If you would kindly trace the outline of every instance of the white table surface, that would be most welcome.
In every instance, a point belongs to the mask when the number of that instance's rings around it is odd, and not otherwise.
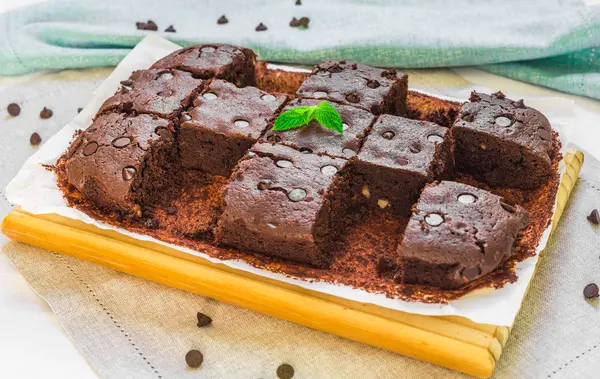
[[[93,370],[71,342],[44,301],[35,294],[21,276],[10,264],[4,254],[0,255],[0,378],[73,378],[84,379],[97,377]],[[570,138],[597,158],[600,158],[600,122],[600,101],[596,101],[563,94],[492,75],[479,70],[468,68],[455,69],[461,75],[473,83],[484,85],[491,88],[499,88],[506,92],[520,94],[527,99],[527,94],[545,94],[573,100],[575,104],[577,124]],[[45,0],[0,0],[0,13],[13,8],[39,2]],[[0,90],[10,91],[16,79],[0,77]],[[586,3],[599,3],[600,0],[587,0]],[[0,235],[0,244],[4,237]],[[0,104],[2,108],[7,104]],[[12,85],[5,86],[6,82]]]

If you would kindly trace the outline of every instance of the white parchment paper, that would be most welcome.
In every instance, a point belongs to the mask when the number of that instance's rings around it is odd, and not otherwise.
[[[12,203],[33,214],[56,214],[88,223],[103,229],[110,229],[140,240],[149,241],[168,246],[186,253],[202,257],[210,261],[255,274],[293,284],[305,288],[360,302],[375,304],[384,307],[407,312],[426,315],[453,315],[466,317],[476,322],[511,327],[518,312],[538,260],[538,255],[527,259],[517,265],[518,281],[497,290],[486,289],[474,292],[462,298],[446,304],[426,304],[399,300],[342,285],[323,282],[308,282],[254,267],[242,261],[229,260],[223,261],[189,249],[160,241],[146,235],[134,233],[105,224],[90,217],[76,209],[68,207],[67,203],[57,185],[55,174],[43,168],[42,164],[53,165],[69,145],[76,130],[87,128],[102,103],[118,89],[120,81],[127,79],[132,71],[147,68],[158,59],[180,48],[179,46],[159,37],[151,36],[143,40],[127,55],[106,80],[95,92],[93,99],[75,118],[42,146],[24,165],[17,175],[9,184],[6,191],[7,198]],[[573,104],[561,98],[526,99],[527,103],[543,111],[548,116],[555,129],[559,130],[564,146],[564,125],[568,125],[569,117],[572,113]],[[491,90],[481,87],[462,87],[454,89],[444,88],[444,96],[433,94],[439,97],[444,97],[460,101],[467,99],[471,88],[486,92]],[[550,233],[550,226],[545,232],[537,249],[538,254],[545,247]]]

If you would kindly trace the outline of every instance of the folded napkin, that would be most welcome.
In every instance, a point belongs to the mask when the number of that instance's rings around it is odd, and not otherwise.
[[[433,0],[425,2],[418,0],[303,0],[301,5],[295,5],[295,0],[209,0],[205,1],[187,0],[169,2],[160,0],[61,0],[33,6],[0,15],[0,75],[18,75],[34,71],[116,65],[143,37],[151,33],[160,34],[182,45],[204,42],[225,42],[253,47],[262,60],[310,64],[326,59],[348,59],[372,65],[392,67],[435,67],[476,65],[493,73],[571,93],[600,99],[600,78],[595,50],[600,41],[600,6],[587,7],[579,0],[493,0],[484,2]],[[135,22],[145,22],[152,19],[158,26],[158,31],[137,30]],[[289,23],[294,18],[309,17],[309,28],[290,27]],[[217,20],[224,14],[229,23],[218,24]],[[267,27],[263,32],[254,30],[261,22]],[[177,33],[164,32],[172,24]]]

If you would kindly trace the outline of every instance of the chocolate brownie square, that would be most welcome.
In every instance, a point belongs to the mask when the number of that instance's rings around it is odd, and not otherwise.
[[[170,118],[175,116],[185,107],[190,105],[194,97],[202,88],[206,84],[204,80],[193,78],[191,74],[183,71],[162,69],[158,70],[141,70],[133,72],[129,79],[121,82],[122,86],[116,94],[105,101],[98,113],[115,112],[128,112],[154,114],[164,118]]]
[[[268,141],[275,143],[281,143],[307,153],[313,152],[327,154],[334,157],[349,158],[356,155],[371,125],[375,118],[370,112],[354,107],[332,103],[333,107],[340,113],[343,123],[343,132],[342,134],[322,126],[316,120],[312,121],[304,127],[285,131],[278,131],[270,130],[265,136]],[[296,107],[317,105],[321,100],[301,99],[295,99],[285,107],[283,111]]]
[[[417,199],[420,191],[426,183],[441,179],[451,179],[454,174],[453,144],[451,130],[436,124],[426,121],[412,120],[401,117],[389,115],[382,115],[375,122],[371,132],[366,139],[354,163],[357,172],[364,179],[355,183],[362,183],[362,187],[354,190],[361,192],[365,199],[373,204],[385,209],[389,207],[393,212],[408,215],[411,207]]]
[[[502,198],[484,190],[461,183],[444,181],[440,183],[430,184],[425,187],[414,210],[397,251],[402,268],[395,278],[405,283],[419,284],[451,289],[460,287],[496,269],[500,263],[510,257],[519,234],[529,224],[529,213],[520,206],[509,204]]]
[[[161,59],[152,65],[151,68],[156,69],[177,69],[191,73],[196,77],[204,79],[215,78],[223,79],[236,84],[239,87],[256,85],[255,70],[256,57],[254,53],[251,49],[235,46],[223,44],[202,44],[187,47],[179,50]]]
[[[282,108],[287,99],[286,95],[278,94],[272,95],[253,87],[239,88],[228,82],[221,80],[213,80],[205,92],[194,100],[194,107],[186,113],[181,116],[178,141],[181,161],[184,168],[199,169],[207,173],[228,176],[237,162],[265,131],[277,111]]]
[[[65,170],[67,179],[81,194],[103,208],[121,212],[126,215],[141,215],[141,207],[155,199],[157,192],[169,183],[174,153],[173,123],[153,115],[142,114],[135,116],[116,113],[109,113],[98,116],[88,129],[78,135],[66,154]]]
[[[344,61],[326,61],[315,66],[310,77],[304,81],[297,92],[298,97],[326,100],[357,107],[371,112],[376,115],[386,113],[402,116],[406,114],[407,82],[407,75],[399,73],[394,69],[380,69],[354,63],[348,63]]]
[[[453,131],[456,144],[456,162],[458,170],[472,175],[493,186],[505,186],[523,189],[533,189],[546,182],[553,175],[552,158],[554,153],[553,144],[553,136],[550,124],[546,117],[538,111],[525,105],[522,100],[516,101],[507,98],[500,92],[489,95],[473,92],[469,102],[462,106],[459,117],[454,124]]]
[[[217,243],[234,247],[244,251],[253,251],[280,258],[325,267],[330,263],[334,244],[343,228],[341,224],[345,210],[349,203],[347,198],[350,193],[348,186],[350,178],[347,169],[347,160],[311,154],[305,154],[294,149],[280,144],[259,143],[253,146],[248,159],[242,160],[232,174],[232,180],[225,190],[224,201],[224,209],[216,230],[216,239]]]

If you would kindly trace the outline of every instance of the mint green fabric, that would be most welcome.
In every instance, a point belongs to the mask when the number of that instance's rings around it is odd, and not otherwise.
[[[0,75],[19,75],[36,71],[116,65],[136,43],[150,33],[160,34],[182,45],[204,42],[220,42],[244,45],[253,48],[263,60],[289,63],[312,64],[325,59],[347,59],[377,66],[406,68],[425,67],[476,66],[493,73],[579,95],[600,99],[600,76],[595,47],[600,45],[600,6],[586,7],[580,0],[493,0],[485,1],[455,0],[395,0],[304,0],[302,6],[295,6],[295,0],[186,0],[169,2],[162,0],[61,0],[37,5],[0,15]],[[153,19],[159,26],[159,32],[137,31],[134,22]],[[290,28],[289,23],[292,17],[308,16],[311,21],[308,29]],[[229,20],[229,24],[219,25],[215,21],[224,13]],[[267,25],[268,31],[256,32],[254,28],[261,22]],[[178,33],[161,32],[172,24]]]

